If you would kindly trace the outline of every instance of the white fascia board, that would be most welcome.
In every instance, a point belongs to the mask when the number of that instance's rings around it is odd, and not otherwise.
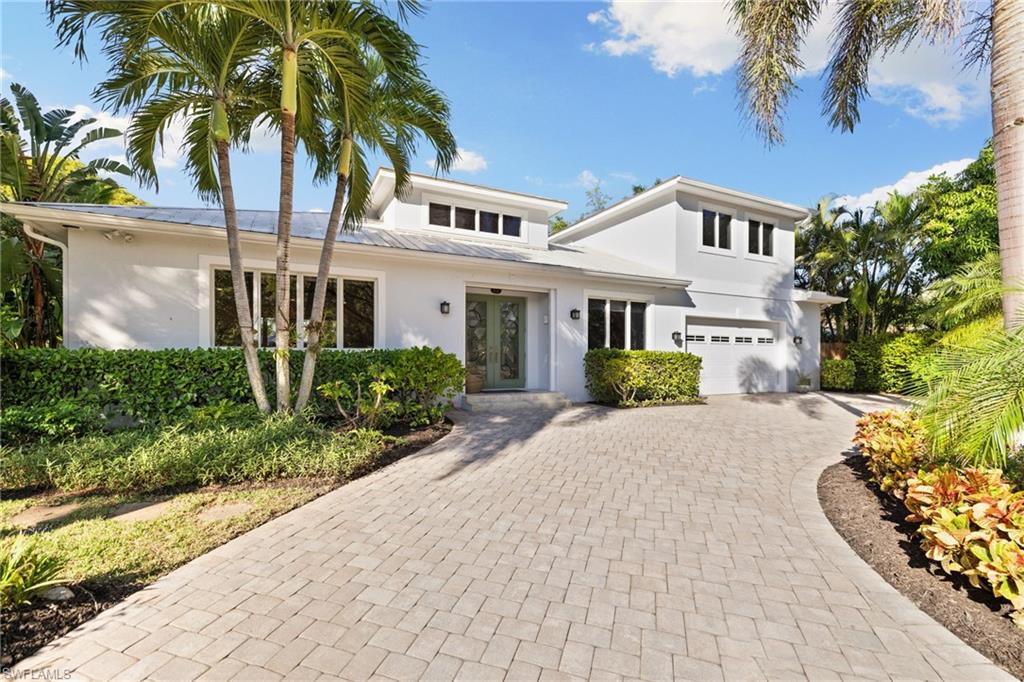
[[[640,194],[617,203],[581,221],[561,232],[548,238],[552,243],[567,243],[601,230],[614,224],[617,218],[638,207],[653,203],[667,193],[681,192],[719,203],[768,212],[770,215],[801,220],[807,217],[809,211],[799,206],[695,180],[681,176],[677,176]]]
[[[450,194],[456,194],[475,199],[528,208],[542,210],[548,218],[566,209],[569,205],[564,201],[442,178],[416,173],[410,173],[410,183],[411,187],[427,191],[438,191]],[[371,186],[371,195],[373,208],[379,211],[387,200],[393,195],[395,184],[395,174],[392,169],[378,168]]]
[[[563,276],[633,282],[640,285],[685,289],[693,282],[688,279],[607,272],[548,263],[528,263],[389,247],[339,242],[335,246],[335,253],[359,254],[418,260],[427,259],[432,261],[541,272]],[[117,229],[160,234],[174,233],[220,240],[226,239],[223,228],[112,216],[4,203],[3,210],[17,217],[66,225],[74,223],[73,228],[103,230]],[[276,235],[271,233],[240,231],[242,242],[272,244],[276,243]],[[293,236],[292,245],[297,248],[320,249],[323,239]]]

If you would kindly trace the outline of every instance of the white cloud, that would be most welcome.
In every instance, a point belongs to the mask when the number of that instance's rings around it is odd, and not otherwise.
[[[592,171],[585,169],[577,176],[576,183],[579,186],[589,189],[594,187],[600,184],[600,180]]]
[[[951,177],[960,172],[975,159],[969,158],[957,160],[951,160],[934,166],[925,170],[909,172],[894,183],[877,187],[865,193],[856,196],[848,195],[837,197],[834,203],[837,206],[845,206],[851,210],[870,208],[878,202],[883,200],[894,190],[902,194],[908,194],[922,185],[933,175],[939,175],[944,173]]]
[[[605,30],[611,36],[598,44],[588,44],[587,49],[613,56],[646,55],[654,69],[671,77],[685,71],[699,78],[721,75],[735,65],[740,45],[729,19],[729,8],[725,2],[690,3],[686,2],[631,2],[627,0],[611,0],[607,8],[587,14],[587,21]],[[880,102],[901,107],[906,113],[935,125],[953,123],[984,108],[986,101],[982,79],[974,72],[962,71],[955,53],[940,46],[926,44],[873,62],[870,73],[873,92]],[[829,40],[836,9],[829,4],[809,33],[801,51],[804,69],[798,78],[818,74],[827,65]],[[714,84],[699,83],[693,90],[694,95],[714,89]]]
[[[324,209],[320,208],[311,208],[306,212],[313,213],[323,213],[327,212]]]
[[[6,81],[12,79],[12,74],[8,71],[0,67],[0,81]]]
[[[629,183],[634,183],[638,182],[638,177],[634,174],[630,172],[610,172],[609,177]]]
[[[451,167],[451,172],[476,173],[487,169],[488,163],[486,159],[482,154],[460,147],[457,150],[457,155]],[[427,164],[432,168],[436,168],[436,159],[431,159]]]
[[[524,176],[524,180],[529,183],[533,185],[541,186],[545,184],[544,177],[527,175],[528,176]]]

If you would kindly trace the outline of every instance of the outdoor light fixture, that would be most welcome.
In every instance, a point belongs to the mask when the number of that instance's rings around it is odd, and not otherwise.
[[[795,336],[793,340],[794,344],[800,346],[798,345],[802,345],[803,341],[803,337],[801,336]]]
[[[579,309],[574,308],[570,312],[570,316],[572,320],[579,320],[581,314]]]
[[[674,331],[671,336],[672,340],[676,343],[680,343],[682,340],[682,333],[678,331]]]
[[[496,295],[502,293],[502,289],[498,288],[491,288],[490,291],[491,293]]]
[[[450,302],[446,301],[442,301],[440,304],[440,310],[441,314],[446,315],[450,314]]]

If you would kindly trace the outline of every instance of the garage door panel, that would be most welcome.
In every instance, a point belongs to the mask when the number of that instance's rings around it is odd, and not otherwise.
[[[771,392],[780,390],[780,370],[774,329],[774,325],[735,320],[700,320],[687,325],[687,349],[702,358],[701,392],[708,395],[717,394]]]

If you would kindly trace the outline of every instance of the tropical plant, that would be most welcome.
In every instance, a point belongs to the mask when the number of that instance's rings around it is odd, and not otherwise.
[[[909,412],[889,411],[867,413],[858,420],[856,434],[853,441],[866,459],[872,480],[884,491],[890,492],[899,498],[903,499],[907,481],[928,459],[924,429],[920,421]]]
[[[60,577],[65,567],[65,562],[57,557],[44,554],[37,548],[35,540],[25,535],[20,535],[0,553],[0,608],[11,609],[30,603],[31,599],[39,593],[64,582]]]
[[[928,2],[841,2],[831,37],[830,61],[826,67],[822,110],[832,128],[851,132],[860,120],[859,106],[867,95],[871,59],[909,48],[917,40],[964,45],[964,65],[990,65],[994,158],[998,192],[998,218],[1002,276],[1007,287],[1024,276],[1024,127],[1020,119],[1024,104],[1024,4],[1016,0],[995,0],[976,8],[974,18],[967,18],[968,4],[958,0],[936,0]],[[733,17],[742,45],[739,61],[738,90],[758,132],[769,146],[783,142],[782,122],[786,106],[796,88],[795,75],[804,67],[799,52],[804,40],[823,12],[825,0],[732,0]],[[1018,322],[1017,313],[1024,303],[1024,294],[1006,290],[1002,297],[1004,324],[1008,329]]]
[[[322,247],[310,318],[306,331],[306,353],[295,405],[296,412],[303,410],[310,397],[322,330],[327,286],[339,225],[349,230],[358,225],[369,208],[372,179],[366,157],[382,153],[396,173],[395,192],[401,194],[408,186],[411,164],[420,138],[424,137],[434,150],[435,169],[440,172],[448,171],[457,154],[456,142],[449,127],[450,109],[445,97],[429,83],[417,66],[399,77],[388,72],[382,59],[372,50],[361,55],[370,86],[366,108],[352,107],[347,97],[346,83],[336,75],[329,74],[329,79],[334,81],[319,100],[318,127],[304,138],[310,154],[316,161],[318,181],[335,180],[334,198]]]
[[[207,5],[166,7],[152,15],[143,29],[134,13],[147,9],[153,3],[131,3],[55,2],[50,6],[54,16],[64,16],[57,33],[62,41],[68,41],[79,25],[72,20],[99,22],[104,28],[105,51],[111,59],[111,74],[95,90],[95,96],[116,111],[133,112],[132,123],[127,132],[127,153],[143,185],[159,187],[155,158],[169,128],[176,123],[184,124],[185,170],[191,177],[197,194],[204,200],[220,200],[224,213],[230,266],[242,347],[254,401],[263,412],[271,411],[256,353],[254,326],[243,272],[239,232],[230,165],[230,146],[246,144],[253,128],[269,106],[259,98],[261,90],[253,87],[253,69],[262,44],[251,20]]]
[[[123,191],[114,181],[100,177],[100,173],[130,174],[129,167],[105,157],[82,162],[79,157],[92,144],[122,135],[120,130],[95,126],[97,119],[90,117],[81,117],[73,110],[57,108],[43,113],[34,94],[16,82],[11,87],[14,103],[5,98],[0,99],[0,201],[69,202],[88,201],[108,204],[115,199],[135,199]],[[41,241],[27,234],[21,224],[5,215],[2,292],[5,304],[5,337],[17,344],[19,338],[38,346],[55,345],[61,334],[59,257]]]

